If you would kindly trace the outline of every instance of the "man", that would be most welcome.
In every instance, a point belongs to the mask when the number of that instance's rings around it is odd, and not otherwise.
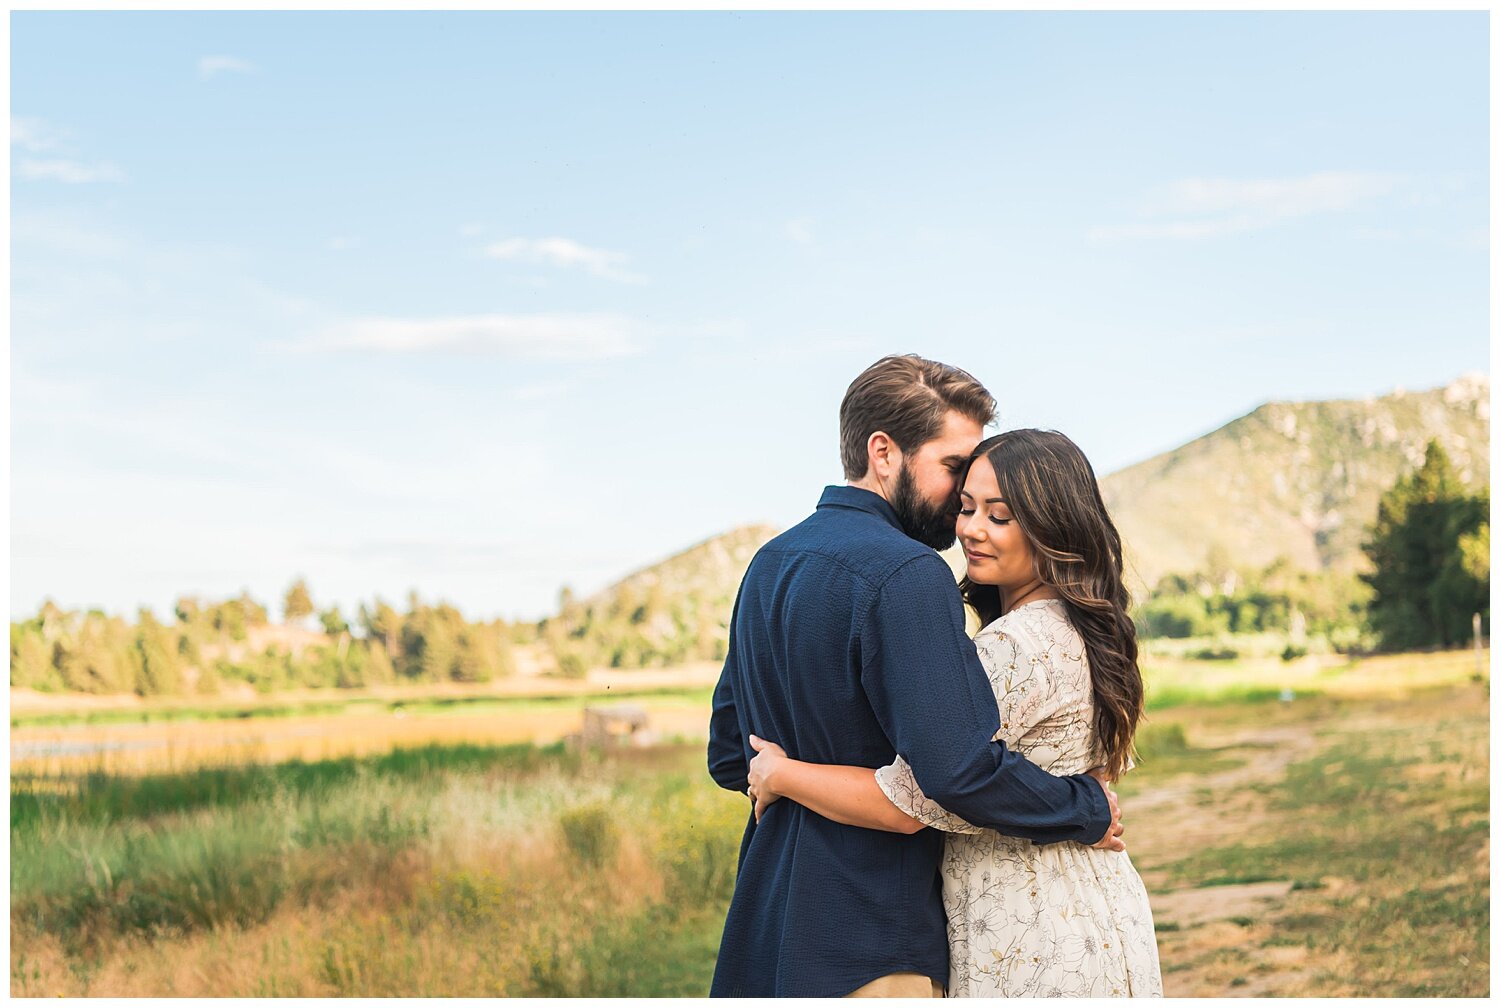
[[[826,488],[814,515],[760,549],[747,571],[735,603],[728,656],[714,696],[708,753],[710,774],[725,789],[746,792],[751,733],[780,742],[790,756],[812,762],[879,767],[905,756],[926,796],[971,822],[1041,843],[1074,841],[1123,850],[1113,795],[1091,776],[1054,778],[992,739],[999,725],[995,697],[968,635],[957,587],[946,563],[934,552],[953,543],[957,481],[996,406],[990,394],[965,371],[911,355],[882,358],[851,383],[840,409],[841,454],[848,486]],[[784,799],[748,821],[712,989],[713,996],[939,996],[948,975],[948,953],[938,868],[944,840],[933,829],[907,834],[843,826]]]

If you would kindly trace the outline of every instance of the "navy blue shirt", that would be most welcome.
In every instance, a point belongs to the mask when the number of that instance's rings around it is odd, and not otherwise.
[[[999,727],[996,699],[970,638],[952,572],[937,553],[903,534],[892,506],[878,495],[857,487],[827,487],[813,515],[758,550],[742,582],[732,617],[728,656],[714,695],[708,752],[709,773],[724,789],[746,792],[751,733],[782,745],[790,757],[817,763],[881,767],[904,755],[925,795],[976,825],[1037,842],[1099,841],[1111,822],[1106,797],[1092,777],[1054,778],[992,739]],[[913,971],[947,984],[948,956],[939,871],[944,835],[929,828],[910,835],[838,824],[784,798],[769,807],[758,825],[748,812],[735,891],[727,916],[711,993],[715,996],[841,996],[886,973]]]

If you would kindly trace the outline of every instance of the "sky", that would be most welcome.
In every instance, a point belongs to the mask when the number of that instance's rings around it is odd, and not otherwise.
[[[563,584],[583,595],[708,537],[749,522],[795,525],[840,476],[836,411],[848,382],[883,354],[912,352],[967,368],[997,396],[1000,428],[1039,426],[1067,432],[1104,474],[1183,444],[1271,400],[1358,398],[1489,371],[1487,13],[1027,13],[27,12],[11,14],[11,615],[23,619],[49,597],[64,607],[169,613],[176,597],[251,594],[277,612],[288,584],[305,576],[317,605],[448,600],[471,618],[533,619],[553,612]]]

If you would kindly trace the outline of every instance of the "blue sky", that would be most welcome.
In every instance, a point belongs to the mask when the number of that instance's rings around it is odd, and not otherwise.
[[[48,595],[64,606],[167,610],[180,593],[223,598],[245,588],[274,607],[295,575],[307,576],[317,603],[444,598],[477,617],[547,615],[564,583],[584,593],[713,534],[750,521],[795,524],[839,475],[836,407],[852,376],[885,352],[916,352],[967,367],[998,396],[1002,425],[1056,427],[1076,439],[1103,474],[1183,443],[1271,399],[1359,397],[1489,370],[1487,14],[761,13],[16,13],[12,14],[12,617],[28,614]]]

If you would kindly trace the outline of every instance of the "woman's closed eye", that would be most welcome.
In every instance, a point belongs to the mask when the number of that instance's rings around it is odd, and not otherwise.
[[[992,523],[998,525],[1007,525],[1014,519],[1008,518],[1000,518],[991,514],[987,519]],[[960,509],[958,514],[966,517],[974,514],[974,509]]]

